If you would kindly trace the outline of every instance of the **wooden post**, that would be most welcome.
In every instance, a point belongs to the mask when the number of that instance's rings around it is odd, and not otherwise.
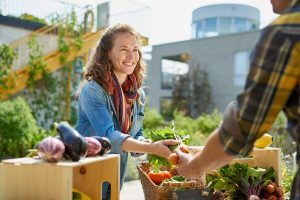
[[[69,121],[70,120],[71,106],[71,95],[72,79],[71,81],[72,73],[72,65],[70,62],[67,67],[68,67],[68,77],[67,81],[66,96],[66,107],[65,120]]]

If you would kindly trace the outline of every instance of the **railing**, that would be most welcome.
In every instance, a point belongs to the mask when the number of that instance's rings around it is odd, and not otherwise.
[[[39,44],[43,45],[43,51],[41,52],[45,55],[57,49],[58,49],[58,35],[59,25],[63,26],[67,24],[70,17],[69,13],[65,13],[64,15],[60,15],[56,13],[53,14],[49,15],[45,18],[47,22],[52,25],[46,25],[43,27],[22,38],[15,41],[10,44],[11,47],[17,51],[18,57],[14,62],[11,69],[16,70],[21,68],[26,65],[29,61],[29,52],[28,43],[32,36],[35,36]],[[77,23],[85,23],[85,33],[91,32],[94,24],[94,19],[92,11],[91,13],[92,8],[88,6],[80,8],[78,7],[70,12],[75,12],[78,20]],[[64,32],[64,36],[67,42],[67,43],[73,41],[72,36],[70,32],[65,27]]]

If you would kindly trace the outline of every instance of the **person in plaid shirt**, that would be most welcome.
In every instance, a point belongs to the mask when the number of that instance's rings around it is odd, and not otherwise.
[[[280,111],[284,111],[288,121],[288,130],[297,144],[298,151],[297,155],[298,171],[294,179],[291,195],[292,200],[300,200],[300,152],[299,148],[300,142],[300,0],[271,0],[274,12],[282,14],[268,26],[262,30],[260,39],[252,53],[249,72],[244,91],[236,97],[235,101],[229,104],[225,110],[223,116],[223,120],[219,127],[211,134],[202,152],[193,157],[178,150],[175,151],[179,157],[178,173],[190,177],[195,177],[228,164],[234,158],[238,156],[246,156],[253,148],[255,141],[270,129]]]

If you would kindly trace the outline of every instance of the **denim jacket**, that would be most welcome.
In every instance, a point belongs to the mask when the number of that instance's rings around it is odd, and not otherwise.
[[[136,101],[134,104],[133,113],[133,121],[131,130],[130,135],[121,133],[120,130],[120,126],[119,122],[117,118],[116,111],[113,101],[113,97],[106,93],[104,89],[96,82],[94,80],[90,80],[82,89],[78,101],[78,109],[77,107],[78,119],[75,128],[79,133],[86,137],[95,135],[109,138],[112,148],[110,153],[120,155],[120,189],[124,181],[127,162],[128,156],[128,152],[122,151],[121,146],[122,142],[128,137],[132,136],[131,137],[135,139],[140,140],[144,139],[143,134],[143,125],[142,127],[144,116],[145,95],[144,91],[140,88],[140,102]],[[133,156],[142,155],[132,153]]]

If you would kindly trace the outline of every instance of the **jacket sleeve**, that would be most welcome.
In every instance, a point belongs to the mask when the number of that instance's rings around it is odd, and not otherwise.
[[[105,102],[105,98],[104,91],[102,91],[94,85],[87,85],[82,91],[79,99],[79,103],[81,107],[83,113],[92,126],[93,130],[97,135],[102,137],[106,137],[110,140],[112,147],[112,152],[121,154],[126,152],[122,151],[121,145],[126,138],[130,137],[129,135],[121,133],[115,129],[113,121],[109,111]]]

